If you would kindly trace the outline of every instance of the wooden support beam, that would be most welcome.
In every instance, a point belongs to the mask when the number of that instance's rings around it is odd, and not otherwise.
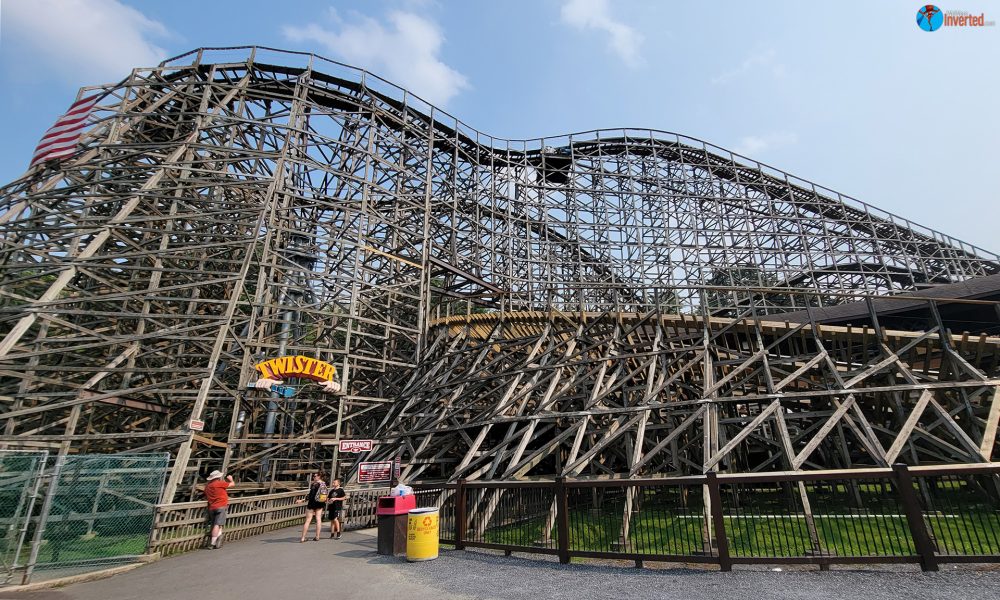
[[[808,459],[845,415],[855,402],[855,395],[848,395],[847,397],[833,413],[799,453],[792,458],[791,463],[792,470],[798,470]]]
[[[995,446],[998,428],[1000,424],[1000,386],[994,387],[994,392],[990,401],[990,407],[984,430],[983,437],[979,449],[982,456],[988,461],[992,460],[992,456]]]
[[[897,435],[886,454],[886,460],[889,464],[893,464],[903,449],[924,411],[933,398],[933,394],[928,390],[924,390],[910,414],[900,429]]]
[[[767,419],[776,411],[780,409],[780,400],[774,400],[734,437],[716,453],[706,460],[704,467],[706,471],[710,469],[714,466]]]

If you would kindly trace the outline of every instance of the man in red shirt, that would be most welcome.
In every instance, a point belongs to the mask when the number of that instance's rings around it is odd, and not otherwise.
[[[233,478],[230,474],[223,479],[223,474],[217,470],[213,470],[208,477],[208,482],[203,492],[208,504],[208,520],[211,527],[211,548],[216,549],[221,547],[221,540],[222,528],[225,523],[228,504],[228,488],[235,484]]]

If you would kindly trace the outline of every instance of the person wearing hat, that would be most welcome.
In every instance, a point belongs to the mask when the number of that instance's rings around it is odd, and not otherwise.
[[[209,475],[203,492],[208,504],[208,520],[211,527],[210,536],[210,546],[214,549],[221,547],[222,528],[225,524],[228,505],[228,488],[234,485],[233,476],[227,475],[223,481],[223,472],[214,469]]]

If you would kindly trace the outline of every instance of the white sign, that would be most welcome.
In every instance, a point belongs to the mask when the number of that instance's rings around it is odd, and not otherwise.
[[[374,440],[340,440],[339,445],[339,451],[346,453],[358,453],[370,451],[372,450],[374,444]]]
[[[193,431],[203,431],[205,423],[203,420],[192,419],[189,424],[189,429]]]

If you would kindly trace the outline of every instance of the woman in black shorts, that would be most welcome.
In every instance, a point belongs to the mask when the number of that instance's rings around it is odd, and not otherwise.
[[[305,500],[306,504],[306,518],[303,527],[300,542],[305,542],[310,523],[315,517],[316,525],[316,533],[313,541],[319,541],[322,530],[322,515],[326,505],[328,490],[325,480],[325,476],[321,471],[313,474],[309,492]],[[301,499],[296,502],[301,503]]]

